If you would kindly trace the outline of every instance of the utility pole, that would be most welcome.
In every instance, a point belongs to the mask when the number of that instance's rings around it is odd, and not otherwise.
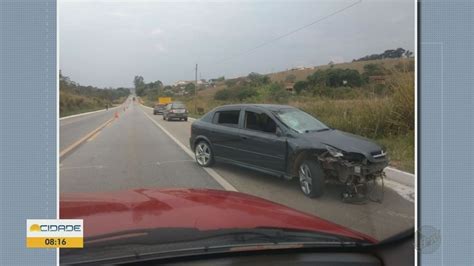
[[[194,97],[194,113],[197,114],[197,84],[198,86],[197,82],[197,78],[198,64],[196,64],[195,71],[195,80]]]

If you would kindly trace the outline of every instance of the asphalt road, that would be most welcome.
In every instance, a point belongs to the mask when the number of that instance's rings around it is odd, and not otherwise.
[[[85,115],[67,117],[60,120],[60,150],[63,150],[67,147],[71,145],[89,132],[96,128],[108,120],[114,117],[115,111],[119,110],[119,106],[114,108],[109,108],[109,110],[104,110]]]
[[[383,203],[370,202],[363,205],[342,203],[340,199],[341,186],[329,184],[324,197],[317,199],[310,199],[301,194],[296,180],[288,181],[226,164],[217,164],[210,170],[199,167],[194,161],[188,146],[191,121],[163,121],[161,115],[153,115],[151,109],[132,102],[125,111],[120,107],[119,116],[101,130],[91,136],[61,160],[60,171],[60,192],[80,192],[105,191],[149,187],[165,188],[180,187],[230,189],[264,198],[320,217],[372,236],[378,239],[382,239],[414,226],[414,211],[413,188],[387,179]],[[61,140],[60,147],[64,149],[110,118],[108,113],[98,115],[94,114],[84,116],[79,119],[69,121],[60,127]]]

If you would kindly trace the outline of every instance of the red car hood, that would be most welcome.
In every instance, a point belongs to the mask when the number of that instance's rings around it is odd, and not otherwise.
[[[88,237],[131,230],[161,228],[192,228],[200,230],[232,229],[236,228],[243,229],[261,227],[275,227],[302,230],[307,230],[338,235],[375,243],[376,239],[322,219],[257,197],[241,193],[217,190],[203,189],[138,189],[134,190],[106,193],[62,194],[60,202],[60,215],[62,219],[84,219],[84,236]]]

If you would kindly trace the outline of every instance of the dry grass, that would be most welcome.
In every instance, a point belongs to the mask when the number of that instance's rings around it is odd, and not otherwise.
[[[413,61],[413,59],[382,59],[380,60],[362,61],[346,63],[334,64],[333,66],[334,68],[349,69],[354,69],[362,73],[364,70],[364,65],[371,63],[376,64],[380,64],[388,69],[393,69],[395,65],[399,64],[400,62],[404,62]],[[269,74],[271,80],[277,82],[284,81],[288,75],[295,75],[297,81],[301,80],[305,80],[308,76],[312,74],[318,70],[322,70],[327,69],[331,67],[330,65],[323,65],[321,66],[317,66],[311,69],[295,70],[290,70]]]

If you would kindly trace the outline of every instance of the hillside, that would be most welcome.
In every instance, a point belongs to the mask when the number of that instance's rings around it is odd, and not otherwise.
[[[102,109],[107,105],[110,107],[122,103],[130,93],[129,89],[122,88],[114,89],[102,89],[90,86],[82,86],[72,81],[68,77],[60,75],[60,117],[91,111]]]
[[[286,104],[300,108],[311,114],[330,126],[336,128],[373,139],[385,146],[389,150],[393,166],[410,172],[414,171],[414,59],[410,58],[358,61],[347,63],[320,66],[309,69],[291,70],[263,75],[252,73],[248,76],[216,83],[214,87],[198,90],[198,95],[196,99],[192,96],[176,96],[175,99],[185,102],[194,116],[199,116],[217,106],[232,103],[277,103]],[[287,83],[292,83],[296,89],[298,83],[303,87],[298,91],[290,91],[285,90]],[[202,112],[195,113],[194,106]]]
[[[332,67],[336,68],[345,69],[353,69],[359,71],[361,74],[364,70],[364,66],[370,63],[373,64],[379,64],[383,66],[388,69],[392,69],[398,64],[402,62],[413,62],[413,58],[404,58],[400,59],[385,59],[366,61],[359,61],[344,63],[329,65],[324,65],[303,69],[289,70],[268,74],[272,81],[285,81],[285,78],[289,75],[295,75],[297,81],[303,80],[313,73],[318,70],[324,70]]]

